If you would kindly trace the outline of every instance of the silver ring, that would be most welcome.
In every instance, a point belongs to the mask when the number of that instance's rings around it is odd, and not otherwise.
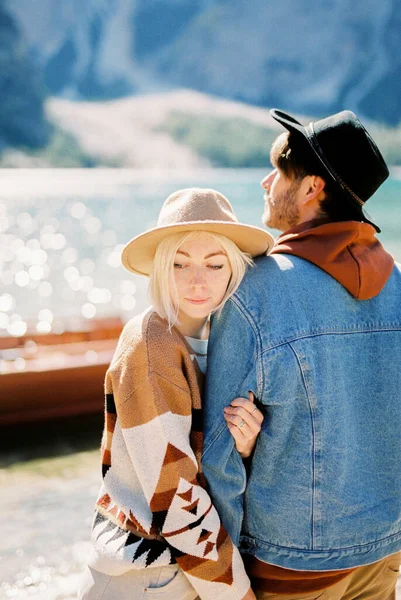
[[[242,428],[245,424],[245,420],[243,418],[242,420],[238,426],[238,428]]]
[[[252,415],[259,409],[255,406],[252,411],[251,414]]]

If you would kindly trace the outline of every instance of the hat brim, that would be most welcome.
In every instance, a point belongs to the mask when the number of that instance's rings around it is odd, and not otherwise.
[[[274,239],[270,233],[258,227],[244,224],[212,221],[196,221],[154,228],[137,236],[127,243],[122,252],[122,264],[128,270],[136,274],[149,276],[152,270],[154,257],[157,246],[167,236],[178,233],[194,231],[201,231],[222,234],[234,242],[240,250],[249,254],[253,257],[265,254],[273,247]]]
[[[317,157],[332,181],[345,192],[344,198],[349,199],[350,206],[362,217],[363,221],[373,226],[377,232],[381,231],[361,205],[357,204],[349,195],[347,191],[333,175],[325,160],[325,157],[320,154],[317,149],[310,136],[308,129],[304,126],[292,116],[278,109],[271,109],[269,112],[273,118],[291,132],[301,134],[308,143],[315,156]]]

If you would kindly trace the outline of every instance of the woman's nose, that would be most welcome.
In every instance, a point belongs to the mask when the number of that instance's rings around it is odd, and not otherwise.
[[[190,285],[193,286],[201,286],[205,285],[205,278],[201,270],[200,269],[196,269],[191,275],[190,281]]]
[[[269,189],[275,177],[276,173],[276,169],[275,169],[272,171],[263,178],[261,182],[261,187],[264,189]]]

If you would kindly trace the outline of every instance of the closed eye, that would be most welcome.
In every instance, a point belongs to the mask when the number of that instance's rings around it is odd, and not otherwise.
[[[225,266],[222,264],[220,265],[209,265],[209,268],[213,270],[219,270],[223,268]]]

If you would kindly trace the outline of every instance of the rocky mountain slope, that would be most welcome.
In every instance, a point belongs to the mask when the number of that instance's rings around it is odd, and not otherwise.
[[[45,148],[23,152],[9,147],[0,157],[0,167],[123,167],[157,169],[188,169],[209,167],[242,168],[266,168],[269,164],[269,152],[273,140],[282,129],[278,123],[271,118],[268,109],[204,94],[191,90],[180,89],[168,92],[134,96],[106,101],[83,101],[52,97],[45,102],[45,113],[54,133]],[[378,126],[374,122],[364,121],[390,165],[401,165],[401,127],[394,129]],[[295,114],[305,124],[311,120],[311,116]]]
[[[160,169],[187,169],[210,167],[265,166],[269,164],[269,151],[271,143],[280,127],[270,116],[268,110],[233,101],[224,100],[189,90],[178,90],[171,92],[124,98],[103,102],[75,101],[53,97],[46,102],[46,116],[56,132],[56,141],[43,151],[26,154],[11,149],[4,153],[0,164],[4,167],[68,167],[91,166],[126,167]]]
[[[401,3],[394,0],[331,0],[282,0],[278,3],[271,0],[151,0],[40,0],[19,0],[8,4],[23,31],[34,61],[43,69],[49,93],[71,98],[114,98],[133,93],[144,93],[167,90],[179,86],[263,106],[277,105],[297,112],[320,115],[347,107],[368,118],[396,125],[401,119]]]
[[[0,151],[11,144],[15,146],[38,147],[43,145],[49,140],[50,128],[44,117],[43,103],[44,97],[44,92],[39,70],[34,68],[30,62],[20,30],[15,18],[13,18],[8,10],[4,0],[0,0]]]

